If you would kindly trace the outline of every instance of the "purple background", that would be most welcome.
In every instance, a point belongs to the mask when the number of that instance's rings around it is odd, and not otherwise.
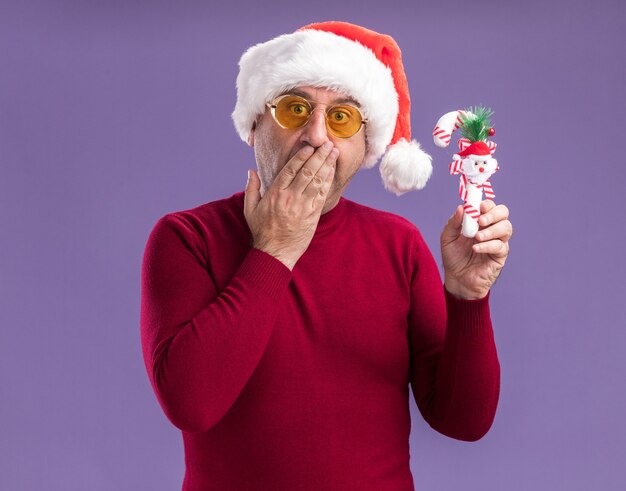
[[[184,468],[181,434],[163,415],[149,384],[141,356],[139,333],[140,267],[146,239],[157,219],[166,213],[196,206],[243,190],[247,168],[254,165],[252,150],[239,140],[230,119],[234,101],[238,57],[249,46],[317,20],[347,20],[394,36],[402,49],[412,97],[412,134],[435,158],[435,172],[426,189],[399,197],[384,191],[377,168],[358,172],[344,196],[406,217],[418,225],[440,263],[439,232],[458,203],[458,178],[446,173],[452,151],[435,148],[430,135],[435,122],[446,111],[480,103],[493,107],[501,171],[492,178],[497,202],[508,205],[515,230],[509,260],[492,293],[492,313],[502,372],[501,398],[493,427],[481,441],[466,444],[437,434],[421,418],[412,399],[411,464],[417,489],[461,490],[623,490],[626,405],[624,347],[626,340],[624,305],[624,165],[621,161],[626,79],[624,53],[626,6],[618,1],[501,2],[452,0],[439,5],[408,1],[391,9],[387,1],[365,7],[361,2],[257,2],[241,3],[109,1],[0,2],[0,249],[0,489],[5,490],[180,490]]]

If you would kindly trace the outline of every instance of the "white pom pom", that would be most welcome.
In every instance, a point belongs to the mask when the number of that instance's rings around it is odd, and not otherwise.
[[[414,140],[409,142],[404,139],[401,139],[393,145],[389,146],[380,164],[380,172],[385,188],[399,196],[414,189],[422,189],[426,184],[432,173],[432,158],[422,150],[419,143]]]

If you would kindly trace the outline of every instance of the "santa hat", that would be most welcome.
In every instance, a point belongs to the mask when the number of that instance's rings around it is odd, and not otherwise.
[[[237,101],[232,116],[237,131],[242,140],[247,142],[256,117],[265,112],[265,104],[279,95],[300,85],[323,87],[347,94],[359,102],[360,108],[368,122],[365,126],[367,147],[362,167],[372,168],[381,156],[380,172],[386,189],[399,195],[411,190],[423,188],[432,173],[431,157],[422,150],[419,143],[411,139],[410,124],[410,98],[399,47],[392,37],[349,23],[332,21],[307,25],[290,34],[285,34],[251,47],[242,56],[239,63],[240,70],[237,79]]]
[[[458,156],[464,157],[472,155],[478,157],[487,157],[491,156],[491,150],[487,142],[483,141],[477,141],[470,144],[463,150],[457,153]]]

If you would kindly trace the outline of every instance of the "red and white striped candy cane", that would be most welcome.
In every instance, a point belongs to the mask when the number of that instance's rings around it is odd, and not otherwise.
[[[491,199],[492,201],[494,197],[495,199],[495,193],[494,195],[493,189],[489,180],[486,180],[484,184],[482,186],[485,196],[486,199]],[[495,168],[497,169],[500,167],[498,166]]]
[[[465,215],[470,217],[473,220],[477,221],[480,216],[480,212],[475,207],[470,204],[466,202],[463,206],[464,211]]]
[[[493,199],[495,195],[488,179],[481,185],[469,181],[462,171],[463,158],[455,153],[453,160],[449,165],[450,175],[461,174],[459,185],[459,194],[464,203],[463,206],[464,214],[462,228],[462,234],[467,237],[473,237],[478,229],[478,219],[480,215],[479,207],[482,200],[483,190],[487,199]],[[463,125],[461,117],[473,116],[472,112],[458,110],[446,113],[439,119],[433,131],[434,144],[442,148],[447,147],[451,140],[453,132]],[[465,138],[460,138],[458,142],[459,150],[461,153],[470,146],[471,142]],[[491,156],[495,152],[496,143],[486,140]]]
[[[434,142],[438,147],[443,148],[447,147],[451,140],[452,133],[461,126],[461,115],[474,115],[468,111],[456,110],[458,111],[452,111],[445,114],[439,119],[433,131]]]
[[[478,230],[478,219],[481,215],[479,210],[483,192],[483,186],[474,183],[462,174],[461,179],[460,194],[464,202],[463,207],[464,213],[461,232],[465,237],[473,238]]]

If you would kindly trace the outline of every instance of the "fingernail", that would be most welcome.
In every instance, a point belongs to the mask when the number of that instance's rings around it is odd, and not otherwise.
[[[249,168],[247,171],[247,176],[246,187],[248,186],[250,178],[250,173],[251,175]]]
[[[328,141],[324,143],[322,147],[324,148],[322,149],[329,150],[332,146],[332,142]]]

